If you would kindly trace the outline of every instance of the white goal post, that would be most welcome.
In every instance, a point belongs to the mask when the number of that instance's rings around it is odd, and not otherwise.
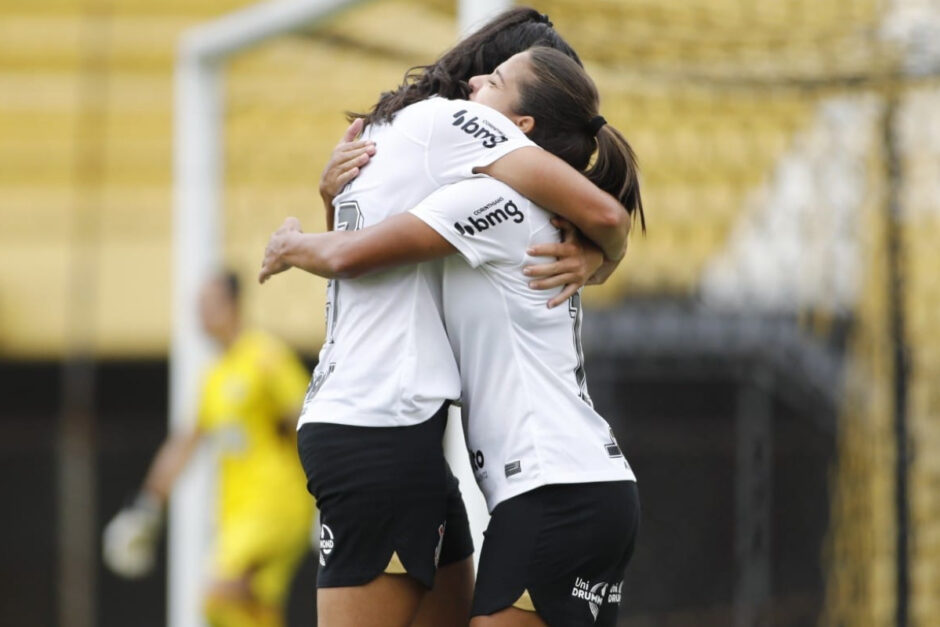
[[[228,57],[278,36],[308,28],[324,18],[363,2],[359,0],[275,0],[255,5],[185,31],[179,45],[175,72],[172,333],[170,352],[170,430],[190,424],[194,418],[200,375],[212,356],[212,348],[200,327],[197,312],[197,296],[199,287],[219,265],[221,245],[220,203],[223,108],[221,82]],[[200,610],[209,535],[208,505],[211,501],[211,475],[206,453],[202,451],[180,479],[172,494],[169,521],[168,562],[168,624],[172,627],[201,627],[204,623]],[[488,514],[474,485],[458,422],[453,415],[446,439],[448,456],[464,490],[478,548]],[[506,0],[458,0],[458,31],[462,34],[512,4]],[[376,85],[376,93],[389,86]]]

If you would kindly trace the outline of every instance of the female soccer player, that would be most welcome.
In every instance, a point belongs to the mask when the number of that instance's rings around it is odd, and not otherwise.
[[[441,188],[410,211],[356,232],[301,234],[293,221],[273,236],[266,253],[261,279],[292,265],[326,277],[351,276],[399,265],[447,256],[442,277],[443,322],[459,365],[472,466],[492,514],[483,549],[473,605],[473,625],[614,625],[620,601],[623,573],[632,552],[639,510],[635,479],[606,422],[593,409],[587,391],[580,342],[580,298],[576,293],[566,308],[546,309],[543,295],[528,285],[522,268],[560,236],[548,213],[508,186],[489,177],[478,177]],[[556,50],[538,47],[512,57],[490,75],[471,78],[471,101],[493,107],[545,148],[561,156],[599,186],[615,194],[628,211],[643,216],[633,152],[622,136],[597,114],[597,89],[580,66]],[[593,166],[587,168],[596,145],[598,155]]]
[[[309,372],[284,342],[262,331],[243,328],[240,306],[240,285],[237,275],[227,272],[211,277],[200,292],[200,315],[205,332],[225,350],[204,377],[196,424],[192,429],[170,435],[157,452],[135,503],[121,511],[108,525],[103,535],[103,556],[106,564],[119,575],[131,578],[143,576],[153,567],[166,502],[177,478],[201,444],[211,440],[217,453],[218,496],[211,578],[203,597],[205,620],[214,627],[284,627],[287,595],[296,569],[309,544],[313,504],[304,492],[304,475],[297,466],[292,427]]]
[[[472,588],[472,547],[459,493],[445,463],[441,444],[448,400],[460,396],[460,379],[441,319],[440,263],[406,267],[363,279],[330,282],[327,309],[327,335],[300,419],[299,446],[311,492],[317,497],[322,525],[318,601],[319,624],[327,626],[409,625],[431,584],[469,595]],[[492,109],[477,103],[444,99],[465,94],[465,81],[537,42],[574,54],[541,15],[528,9],[507,11],[394,92],[383,96],[366,120],[365,136],[380,146],[367,169],[334,199],[335,229],[353,231],[405,212],[440,186],[470,177],[482,167],[573,222],[614,261],[623,255],[630,220],[619,203],[561,160],[538,148],[515,125]],[[468,602],[463,602],[463,617],[429,618],[425,624],[459,624],[466,621]],[[450,605],[461,608],[456,592]],[[437,563],[443,566],[435,582]]]

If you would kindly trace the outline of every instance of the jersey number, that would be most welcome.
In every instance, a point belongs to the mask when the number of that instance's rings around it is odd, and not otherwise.
[[[358,203],[354,201],[341,202],[336,209],[334,224],[334,230],[341,231],[354,231],[362,228],[362,215]],[[336,279],[331,279],[328,283],[327,289],[326,312],[326,341],[330,344],[334,342],[334,332],[338,307],[338,294],[339,284]]]
[[[583,350],[581,336],[582,317],[581,296],[580,292],[577,292],[569,298],[569,313],[573,321],[573,340],[577,358],[577,365],[574,372],[579,391],[580,398],[592,407],[593,405],[587,389]]]

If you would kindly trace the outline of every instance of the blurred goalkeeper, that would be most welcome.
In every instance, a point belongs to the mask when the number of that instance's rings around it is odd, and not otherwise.
[[[309,375],[296,356],[282,342],[260,331],[243,330],[239,310],[239,280],[233,273],[222,273],[207,281],[200,294],[200,313],[204,329],[224,350],[205,375],[196,425],[190,431],[171,434],[158,450],[134,504],[120,511],[104,530],[103,559],[115,573],[128,578],[139,578],[152,570],[166,502],[174,482],[203,440],[211,439],[218,454],[218,509],[211,577],[203,597],[206,620],[214,627],[276,627],[284,624],[284,601],[295,570],[309,543],[313,504],[305,489],[305,477],[297,458],[295,427]]]

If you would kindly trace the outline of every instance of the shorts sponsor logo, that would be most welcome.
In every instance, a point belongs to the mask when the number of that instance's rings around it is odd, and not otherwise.
[[[516,460],[506,464],[504,468],[505,472],[505,476],[508,478],[515,475],[519,474],[522,472],[520,460]]]
[[[319,559],[321,567],[326,565],[326,557],[330,555],[334,547],[334,535],[329,526],[325,524],[321,524],[319,548]]]
[[[617,604],[621,603],[623,582],[622,579],[619,583],[611,585],[608,591],[606,602],[612,604]]]
[[[438,528],[438,541],[435,549],[434,556],[434,564],[436,569],[438,566],[441,554],[442,549],[442,545],[445,533],[446,525],[446,519]]]
[[[525,216],[513,201],[507,201],[501,206],[493,207],[494,203],[500,203],[503,199],[501,198],[477,210],[471,215],[466,217],[463,222],[458,221],[453,224],[459,234],[466,236],[472,236],[509,221],[520,224],[525,220]]]
[[[586,601],[589,609],[595,621],[597,620],[600,610],[606,599],[607,591],[609,584],[606,582],[597,582],[593,584],[588,580],[584,580],[577,576],[571,594],[572,597]]]
[[[508,138],[494,125],[488,121],[475,116],[467,120],[466,116],[468,112],[464,109],[459,111],[453,115],[454,120],[451,124],[469,135],[480,140],[483,147],[489,149],[493,148],[499,144],[508,141]]]

